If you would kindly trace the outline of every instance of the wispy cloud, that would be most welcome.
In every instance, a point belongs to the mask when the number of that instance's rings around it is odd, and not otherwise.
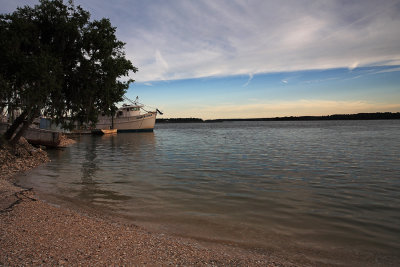
[[[375,72],[375,74],[382,73],[398,72],[400,72],[400,67],[394,67],[396,68],[391,68],[383,70],[378,70],[380,71]]]
[[[349,66],[348,67],[349,70],[351,71],[358,67],[359,66],[359,62],[357,61],[354,62]]]
[[[375,1],[357,1],[344,4],[338,1],[323,2],[313,1],[291,1],[283,4],[270,1],[250,1],[245,3],[240,1],[173,1],[175,2],[149,6],[147,14],[156,14],[144,21],[150,20],[153,27],[140,30],[146,34],[128,34],[132,36],[145,37],[140,40],[133,40],[127,44],[128,54],[141,50],[136,46],[147,47],[163,44],[163,55],[167,55],[170,68],[164,73],[157,73],[157,68],[147,71],[147,59],[151,54],[142,54],[136,62],[139,67],[146,68],[146,72],[142,71],[138,74],[138,79],[151,80],[161,76],[165,79],[174,79],[214,76],[223,76],[252,73],[253,74],[269,72],[333,68],[343,67],[352,70],[357,67],[373,64],[387,60],[391,61],[387,64],[400,64],[400,37],[398,33],[399,17],[396,13],[400,13],[399,1],[390,1],[379,4]]]
[[[140,70],[132,77],[139,82],[190,78],[252,74],[283,71],[336,68],[346,68],[350,70],[367,65],[381,64],[390,65],[400,65],[400,35],[398,31],[400,23],[400,0],[389,0],[385,1],[367,0],[344,1],[292,0],[282,2],[261,0],[242,1],[238,0],[202,1],[188,1],[184,0],[166,1],[117,0],[111,2],[107,0],[75,0],[76,5],[81,5],[92,13],[94,18],[108,17],[117,28],[118,37],[125,42],[127,55]],[[31,0],[8,1],[0,10],[6,13],[14,5],[32,4]]]
[[[247,87],[250,83],[253,78],[253,74],[251,73],[249,73],[249,77],[247,81],[243,86],[243,87]]]
[[[165,70],[168,70],[169,67],[167,62],[165,60],[161,54],[161,52],[157,49],[155,53],[155,56],[156,64]]]
[[[380,67],[376,67],[357,69],[357,71],[351,70],[350,69],[350,73],[354,74],[354,76],[346,77],[348,78],[343,78],[343,81],[358,79],[366,76],[379,74],[386,73],[396,72],[400,72],[400,67],[394,66],[384,66]]]

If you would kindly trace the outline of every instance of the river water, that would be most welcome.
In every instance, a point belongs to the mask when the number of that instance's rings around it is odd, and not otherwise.
[[[318,257],[318,261],[328,263],[346,262],[346,257],[371,257],[371,261],[385,265],[385,259],[389,258],[389,263],[398,260],[395,255],[400,249],[400,120],[390,121],[320,121],[298,122],[233,122],[186,124],[158,124],[154,133],[125,133],[109,136],[82,136],[77,143],[63,150],[49,150],[51,162],[33,170],[26,176],[20,177],[20,183],[26,186],[33,186],[39,194],[57,196],[64,201],[71,201],[106,211],[110,210],[115,214],[156,230],[207,241],[226,243],[269,251],[285,251],[311,258]]]

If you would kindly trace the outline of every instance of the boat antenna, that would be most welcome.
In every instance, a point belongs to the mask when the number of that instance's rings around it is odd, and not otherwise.
[[[133,105],[137,105],[142,103],[137,102],[139,101],[139,97],[137,95],[135,101],[133,101],[124,95],[123,94],[122,98],[127,101],[133,104]],[[162,113],[158,108],[155,108],[157,112],[161,115],[163,115],[163,111]],[[150,112],[146,110],[145,110],[142,106],[141,109],[147,112]],[[144,105],[142,104],[144,107],[145,106],[152,108],[154,108],[146,105]]]
[[[124,95],[123,94],[122,98],[127,101],[134,105],[137,105],[138,103],[139,97],[137,96],[135,100],[136,101],[133,101]]]

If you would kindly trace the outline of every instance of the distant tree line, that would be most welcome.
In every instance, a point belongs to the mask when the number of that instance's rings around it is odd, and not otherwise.
[[[161,119],[157,119],[157,123],[181,123],[204,122],[212,122],[235,121],[302,121],[325,120],[379,120],[396,119],[400,119],[400,112],[395,113],[387,112],[379,112],[375,113],[369,113],[347,114],[339,114],[323,116],[289,116],[285,117],[263,118],[257,118],[235,119],[221,119],[207,120],[203,120],[199,118],[179,118]]]
[[[375,113],[369,113],[347,114],[340,114],[321,116],[288,116],[284,117],[264,118],[260,118],[238,119],[226,119],[206,120],[205,122],[233,121],[302,121],[325,120],[377,120],[396,119],[400,119],[400,112],[395,113],[387,112],[379,112]]]
[[[75,121],[88,124],[96,122],[98,113],[112,114],[116,109],[115,103],[121,101],[129,85],[134,80],[126,79],[122,82],[120,78],[138,70],[125,57],[124,48],[125,44],[117,39],[115,34],[116,28],[112,26],[108,19],[90,21],[90,14],[79,6],[75,6],[71,0],[66,4],[61,0],[40,0],[40,4],[33,7],[26,6],[18,9],[13,14],[0,14],[0,111],[7,109],[9,114],[16,110],[20,110],[20,114],[13,122],[3,137],[11,143],[15,143],[35,118],[43,114],[66,127],[71,127]]]
[[[156,122],[159,123],[192,123],[205,122],[202,119],[198,118],[170,118],[166,119],[162,118],[164,119],[156,119]]]

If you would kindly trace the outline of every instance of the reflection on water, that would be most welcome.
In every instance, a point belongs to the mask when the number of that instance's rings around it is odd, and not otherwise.
[[[142,149],[141,146],[146,146],[154,144],[154,133],[145,133],[136,135],[134,139],[128,134],[115,135],[105,135],[98,137],[83,137],[89,140],[81,142],[86,146],[83,150],[85,155],[81,170],[81,187],[76,198],[91,203],[101,204],[113,207],[117,203],[121,203],[132,198],[127,194],[121,194],[117,187],[112,186],[113,183],[122,183],[113,179],[118,176],[116,168],[118,168],[120,162],[125,160],[128,154],[125,149],[129,148],[133,153],[140,153]],[[107,173],[108,177],[103,177],[105,173]],[[100,171],[100,174],[95,174]]]
[[[76,198],[80,200],[89,202],[90,203],[105,203],[103,204],[111,203],[122,200],[126,200],[130,198],[129,196],[120,195],[118,192],[113,191],[109,189],[107,190],[103,189],[103,186],[97,182],[96,172],[100,170],[101,172],[101,167],[99,167],[99,163],[101,166],[101,158],[97,158],[97,154],[98,152],[96,148],[99,138],[90,139],[84,152],[85,153],[84,158],[81,169],[81,179],[80,183],[81,187]],[[106,135],[107,136],[101,137],[101,142],[105,142],[110,141],[109,146],[110,144],[111,149],[115,146],[115,135],[110,136]]]
[[[96,139],[93,138],[86,150],[84,163],[83,161],[82,166],[82,171],[81,169],[82,175],[82,184],[86,185],[87,184],[93,184],[93,180],[92,178],[98,168],[97,166],[96,159],[97,156],[95,148],[96,144]]]
[[[132,198],[128,192],[126,195],[122,184],[129,182],[130,173],[133,172],[128,168],[130,163],[145,156],[146,151],[154,149],[155,139],[153,133],[134,134],[136,135],[127,134],[94,136],[81,136],[79,141],[74,145],[64,151],[56,150],[49,150],[48,153],[52,161],[45,166],[40,167],[35,171],[39,177],[25,181],[27,177],[21,177],[21,182],[30,184],[39,190],[53,194],[59,194],[65,198],[72,198],[75,200],[93,204],[114,209],[115,205],[125,205],[125,201]],[[121,166],[125,164],[129,165],[127,167]]]
[[[333,249],[368,251],[392,253],[400,249],[400,163],[399,152],[400,144],[400,121],[334,121],[330,122],[241,122],[206,124],[175,124],[159,125],[154,133],[129,133],[107,136],[82,136],[78,142],[64,151],[50,151],[52,162],[33,171],[27,179],[22,177],[21,182],[33,186],[40,192],[49,192],[102,209],[110,209],[124,216],[128,216],[137,223],[155,227],[164,231],[209,240],[222,240],[270,249],[294,248],[303,252],[319,248],[319,257],[331,257],[328,252]]]

